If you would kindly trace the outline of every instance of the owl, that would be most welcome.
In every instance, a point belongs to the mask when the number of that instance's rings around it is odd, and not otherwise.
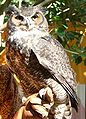
[[[75,74],[72,68],[71,68],[69,60],[64,48],[63,47],[59,42],[59,41],[55,39],[49,34],[48,27],[48,23],[41,9],[37,7],[28,8],[24,8],[20,10],[19,10],[13,6],[9,6],[8,12],[10,15],[10,17],[8,21],[8,36],[6,44],[6,56],[7,62],[11,70],[17,75],[20,80],[20,84],[22,88],[21,99],[23,95],[24,96],[28,96],[39,91],[41,89],[39,93],[41,98],[45,97],[45,93],[44,92],[46,87],[49,87],[53,91],[54,103],[51,108],[49,114],[48,118],[51,119],[71,119],[72,115],[72,108],[75,108],[76,111],[78,111],[78,100],[76,92],[77,82],[76,84]]]

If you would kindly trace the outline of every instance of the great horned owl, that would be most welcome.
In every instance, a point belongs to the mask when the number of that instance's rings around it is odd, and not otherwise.
[[[71,68],[69,60],[65,51],[62,45],[48,33],[48,24],[46,19],[41,10],[35,7],[36,8],[31,8],[23,12],[18,11],[18,10],[13,7],[9,7],[9,10],[13,10],[12,11],[10,18],[8,22],[8,38],[6,44],[6,55],[7,61],[12,71],[19,77],[21,85],[22,85],[25,97],[33,93],[37,92],[42,88],[47,87],[47,86],[51,88],[54,94],[54,106],[53,104],[52,108],[54,111],[54,116],[51,118],[58,119],[71,119],[71,116],[72,112],[71,107],[74,107],[77,112],[78,110],[78,101],[76,93],[76,87],[75,74],[72,68]]]

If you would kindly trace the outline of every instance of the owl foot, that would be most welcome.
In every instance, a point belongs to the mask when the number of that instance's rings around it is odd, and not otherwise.
[[[45,99],[46,98],[49,102],[51,107],[54,103],[52,90],[48,87],[45,88],[43,88],[39,91],[39,95],[41,99]]]

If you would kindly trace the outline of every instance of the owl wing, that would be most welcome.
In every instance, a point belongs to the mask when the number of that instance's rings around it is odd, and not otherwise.
[[[76,93],[74,90],[75,86],[76,88],[75,80],[74,82],[75,75],[70,65],[69,60],[65,51],[61,44],[56,40],[52,39],[52,37],[50,36],[46,36],[42,37],[38,39],[33,40],[32,43],[32,49],[38,60],[40,64],[48,70],[52,75],[54,80],[58,82],[64,89],[68,94],[70,97],[72,107],[74,107],[78,112],[78,101]]]

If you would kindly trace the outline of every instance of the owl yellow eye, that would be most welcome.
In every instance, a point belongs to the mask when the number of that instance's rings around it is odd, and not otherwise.
[[[24,20],[23,16],[19,15],[15,17],[15,19],[23,21]]]
[[[36,14],[32,16],[32,18],[33,20],[39,17],[39,14],[37,12]]]

